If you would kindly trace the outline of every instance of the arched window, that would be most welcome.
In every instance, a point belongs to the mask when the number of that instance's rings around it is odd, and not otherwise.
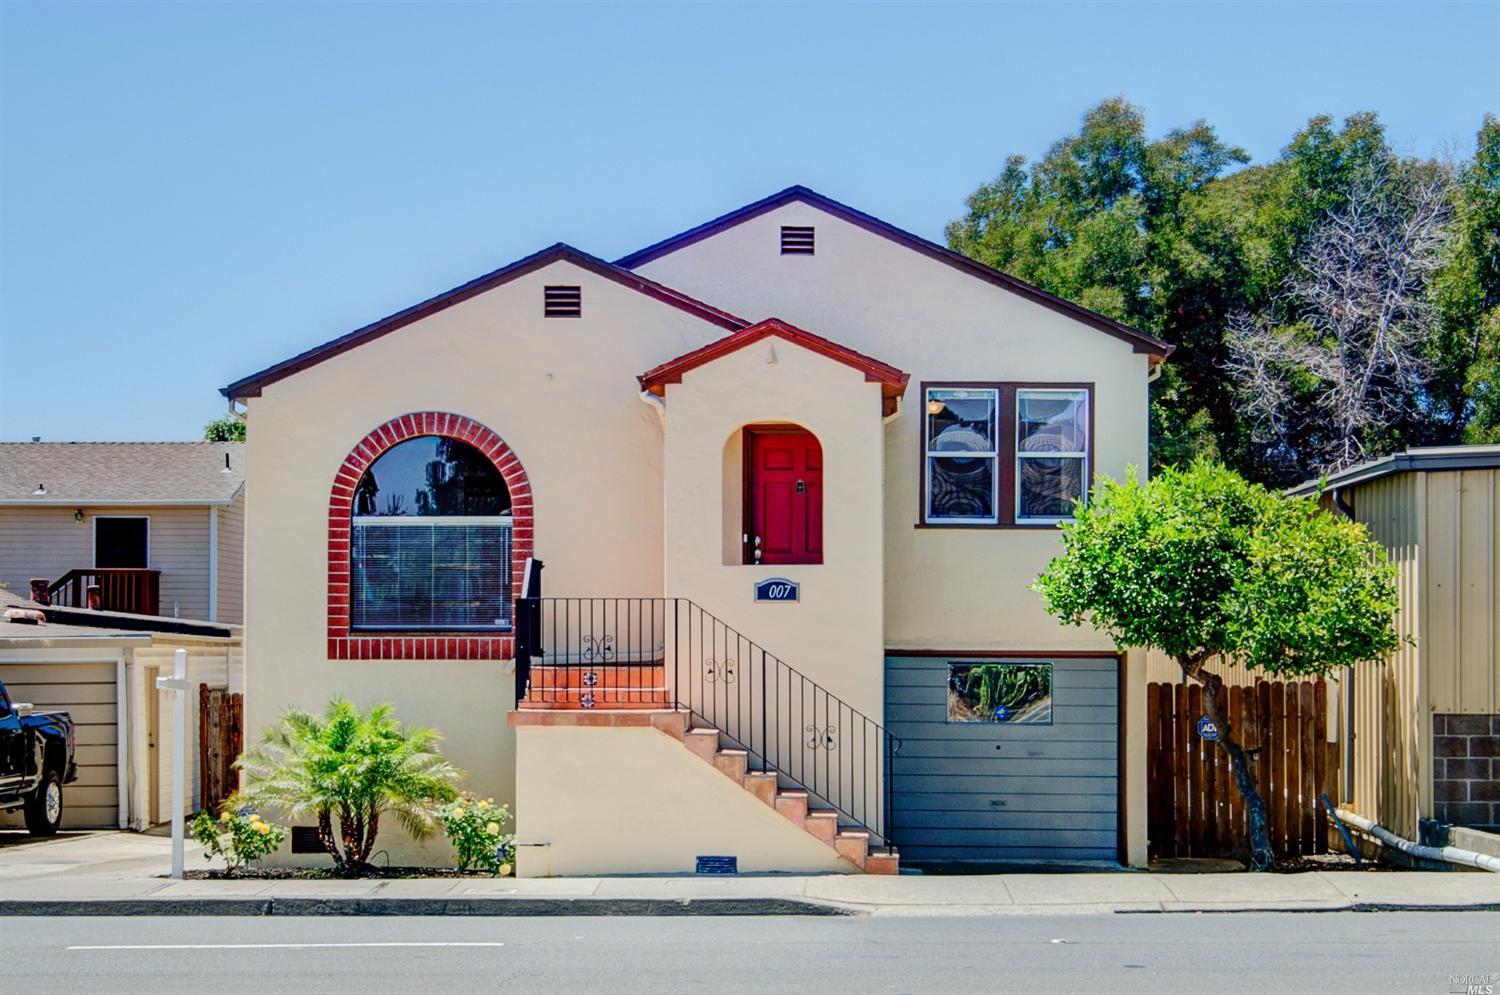
[[[353,492],[350,529],[350,625],[353,630],[417,632],[510,630],[512,622],[512,496],[494,462],[474,446],[454,438],[424,435],[404,440],[384,451],[361,476]]]

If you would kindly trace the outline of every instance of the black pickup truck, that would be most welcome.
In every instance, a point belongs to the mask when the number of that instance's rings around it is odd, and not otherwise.
[[[67,712],[32,712],[29,706],[12,702],[4,685],[0,681],[0,811],[23,809],[26,827],[32,835],[47,836],[55,834],[61,825],[63,805],[62,785],[77,779],[74,723]]]

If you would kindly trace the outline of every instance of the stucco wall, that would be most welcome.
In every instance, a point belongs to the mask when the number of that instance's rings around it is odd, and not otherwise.
[[[872,719],[880,722],[883,681],[882,509],[880,499],[884,452],[879,387],[855,370],[777,337],[757,342],[690,372],[666,391],[665,500],[665,589],[688,597]],[[732,562],[742,525],[732,510],[740,506],[738,462],[741,448],[733,442],[747,424],[793,422],[816,434],[823,448],[823,563],[748,565]],[[752,600],[755,581],[781,576],[801,583],[799,603],[757,604]]]
[[[697,855],[736,856],[740,872],[853,872],[853,865],[839,859],[834,851],[690,752],[681,742],[655,729],[526,726],[518,729],[517,874],[529,877],[616,873],[693,873]]]
[[[640,272],[752,320],[775,316],[910,372],[911,383],[900,412],[884,434],[885,641],[893,649],[1114,649],[1106,637],[1088,630],[1065,628],[1043,612],[1039,597],[1026,588],[1059,548],[1054,530],[918,528],[922,381],[1094,382],[1095,473],[1121,477],[1128,466],[1147,467],[1148,360],[1127,343],[807,205],[794,202],[640,266]],[[778,231],[783,224],[816,227],[817,254],[781,256]]]
[[[509,664],[486,661],[329,661],[326,642],[327,509],[333,476],[350,450],[370,429],[406,412],[429,410],[456,413],[483,423],[504,438],[524,465],[532,487],[537,555],[546,562],[545,593],[556,596],[653,596],[662,594],[662,431],[656,409],[641,402],[635,374],[717,337],[723,330],[567,263],[555,263],[270,386],[249,404],[246,570],[247,730],[251,736],[288,704],[317,709],[336,693],[361,703],[395,702],[400,719],[439,728],[448,757],[471,774],[470,787],[504,801],[514,798],[514,737],[504,721],[515,696]],[[583,318],[542,318],[543,285],[558,283],[583,286]],[[393,860],[413,856],[392,827]]]

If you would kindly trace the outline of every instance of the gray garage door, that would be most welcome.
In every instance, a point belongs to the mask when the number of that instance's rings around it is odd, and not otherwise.
[[[903,743],[893,766],[892,834],[905,862],[980,862],[1113,861],[1117,859],[1118,767],[1118,675],[1116,659],[985,660],[958,657],[888,657],[886,664],[887,726]]]

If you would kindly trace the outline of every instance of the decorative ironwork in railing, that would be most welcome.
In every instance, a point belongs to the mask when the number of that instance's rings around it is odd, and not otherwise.
[[[891,767],[901,743],[874,720],[695,603],[683,598],[547,598],[520,598],[517,613],[517,701],[534,706],[589,708],[675,707],[690,710],[696,719],[720,729],[728,747],[746,750],[751,770],[775,771],[809,792],[812,803],[832,808],[883,843],[888,837]]]

